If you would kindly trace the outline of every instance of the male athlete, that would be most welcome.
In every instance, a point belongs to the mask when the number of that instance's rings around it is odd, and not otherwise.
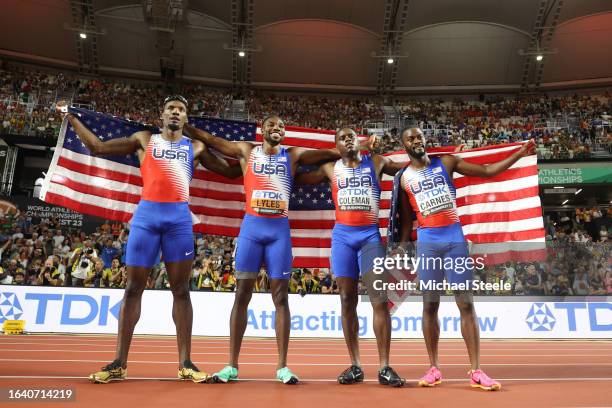
[[[471,268],[444,267],[449,259],[466,265],[465,260],[469,257],[467,244],[464,237],[457,213],[455,190],[452,180],[452,175],[455,171],[466,176],[485,177],[492,177],[506,170],[522,157],[533,154],[534,146],[532,141],[524,144],[519,151],[500,161],[486,166],[467,162],[455,156],[429,157],[425,150],[426,143],[422,130],[418,128],[403,129],[401,134],[402,142],[411,162],[396,179],[400,184],[399,198],[401,226],[401,242],[409,242],[412,230],[412,213],[416,212],[419,225],[417,232],[416,254],[420,261],[418,268],[419,283],[423,285],[429,282],[441,283],[444,279],[451,284],[470,284],[473,273]],[[456,291],[455,296],[461,319],[461,331],[468,350],[471,366],[469,373],[471,378],[471,386],[487,390],[500,390],[501,384],[487,376],[479,367],[479,333],[471,291]],[[430,370],[418,381],[420,386],[432,387],[441,383],[442,377],[439,367],[438,354],[439,329],[438,314],[440,299],[439,291],[423,290],[423,333],[431,365]]]
[[[167,270],[173,297],[173,319],[176,326],[179,355],[178,377],[183,380],[191,380],[197,383],[206,381],[210,375],[200,371],[190,360],[192,323],[192,308],[189,292],[189,283],[194,255],[193,229],[191,214],[188,206],[190,181],[195,167],[199,161],[210,170],[229,177],[237,177],[241,175],[238,166],[232,167],[209,152],[203,143],[189,140],[181,134],[187,119],[187,100],[181,96],[169,96],[164,100],[162,116],[163,128],[161,134],[153,134],[149,131],[139,131],[129,137],[115,139],[103,142],[82,124],[76,116],[67,112],[66,103],[58,103],[57,111],[65,115],[81,140],[93,155],[117,155],[138,154],[143,184],[140,201],[131,221],[131,227],[127,245],[127,284],[120,313],[116,357],[114,361],[88,377],[94,384],[126,379],[127,357],[135,325],[140,318],[141,300],[150,270],[156,261],[161,249]]]
[[[263,144],[258,146],[249,142],[230,142],[190,126],[185,127],[187,134],[226,155],[239,159],[244,175],[244,184],[246,200],[246,213],[240,229],[235,256],[235,268],[238,281],[230,322],[230,360],[228,365],[213,375],[213,381],[224,383],[238,379],[238,357],[247,322],[247,308],[251,298],[255,281],[261,266],[265,263],[270,280],[273,301],[276,309],[275,327],[279,357],[276,378],[284,384],[296,384],[299,380],[286,365],[290,328],[290,313],[288,303],[288,284],[291,273],[292,259],[292,249],[288,216],[288,206],[293,184],[293,177],[298,164],[311,164],[340,158],[336,149],[322,150],[309,150],[299,147],[281,147],[285,134],[285,126],[281,118],[275,115],[266,118],[262,123]]]
[[[341,384],[352,384],[364,381],[364,373],[361,367],[358,338],[359,323],[356,310],[358,301],[358,287],[360,272],[366,282],[373,308],[374,328],[379,353],[380,365],[378,380],[380,384],[401,387],[406,383],[389,365],[391,330],[390,316],[386,299],[373,291],[372,273],[374,257],[385,257],[378,225],[380,196],[381,192],[380,183],[382,173],[394,176],[397,171],[404,167],[406,163],[395,163],[386,157],[378,155],[361,155],[356,133],[351,128],[343,128],[336,133],[336,146],[341,155],[340,160],[323,164],[316,171],[299,174],[296,178],[296,184],[316,184],[330,180],[335,207],[336,221],[332,234],[331,267],[339,289],[342,311],[342,326],[352,365],[340,374],[337,381]]]

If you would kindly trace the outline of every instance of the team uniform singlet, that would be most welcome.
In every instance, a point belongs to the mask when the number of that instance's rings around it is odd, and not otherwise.
[[[373,265],[373,259],[378,256],[384,256],[378,224],[380,195],[381,190],[372,158],[368,155],[363,155],[361,161],[358,166],[354,168],[346,166],[341,159],[335,163],[333,177],[330,181],[335,207],[336,223],[332,232],[331,265],[332,271],[336,277],[349,277],[357,280],[361,274],[370,271]]]
[[[193,147],[190,139],[184,137],[178,142],[166,141],[160,133],[152,135],[146,148],[144,158],[140,166],[143,184],[140,201],[131,221],[127,247],[126,265],[150,267],[158,262],[160,250],[164,262],[176,262],[194,258],[193,227],[191,215],[188,205],[189,197],[189,185],[192,179],[194,158]]]
[[[357,168],[348,167],[339,159],[335,164],[333,178],[331,181],[333,201],[335,205],[336,223],[351,226],[361,226],[378,225],[380,195],[381,191],[371,157],[366,154]]]
[[[252,150],[248,160],[244,181],[246,200],[246,213],[252,215],[273,218],[288,217],[289,198],[292,190],[293,180],[291,173],[290,156],[285,148],[281,147],[279,153],[275,155],[265,155],[262,146],[257,146]]]
[[[459,220],[456,204],[456,190],[448,173],[440,157],[432,157],[429,165],[422,169],[416,170],[409,166],[401,176],[401,189],[407,194],[410,204],[416,214],[419,225],[417,232],[417,257],[423,258],[419,266],[418,274],[421,284],[431,281],[440,282],[444,279],[451,283],[464,283],[472,279],[473,271],[471,267],[465,267],[472,264],[466,261],[469,257],[468,249]]]
[[[289,201],[293,184],[293,179],[291,171],[291,160],[288,150],[281,146],[277,154],[269,155],[264,152],[262,146],[256,146],[252,150],[248,159],[244,178],[245,200],[245,216],[241,226],[236,249],[236,270],[238,278],[251,278],[258,273],[262,264],[266,265],[267,272],[271,279],[289,279],[292,262],[292,250],[289,223],[288,219]]]
[[[422,169],[416,170],[410,167],[405,170],[401,178],[401,186],[408,196],[411,205],[417,216],[419,228],[440,227],[451,225],[459,222],[456,207],[456,190],[440,158],[432,157],[430,165]]]

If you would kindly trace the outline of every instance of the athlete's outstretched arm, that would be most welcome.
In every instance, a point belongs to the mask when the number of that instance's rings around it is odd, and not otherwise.
[[[535,150],[535,143],[531,140],[523,144],[519,150],[510,156],[498,162],[488,165],[481,165],[467,162],[460,158],[455,156],[444,156],[442,160],[447,160],[451,161],[452,168],[459,173],[467,176],[486,177],[492,177],[504,171],[510,167],[521,158],[533,154]]]
[[[311,184],[318,184],[324,182],[329,179],[329,173],[332,168],[329,167],[330,163],[326,163],[315,170],[309,172],[301,173],[297,173],[295,178],[294,183],[298,185]]]
[[[230,165],[226,160],[215,155],[204,145],[202,151],[199,156],[200,162],[208,169],[214,172],[229,178],[237,178],[242,176],[243,174],[240,164]]]
[[[141,139],[144,135],[150,133],[146,131],[137,132],[128,137],[122,138],[118,138],[103,142],[95,134],[85,127],[77,117],[71,113],[65,113],[66,102],[58,102],[56,109],[60,114],[64,114],[74,129],[79,138],[91,153],[93,155],[125,155],[134,153],[142,148],[142,144]]]
[[[321,162],[325,162],[340,159],[341,156],[339,152],[336,148],[330,149],[307,149],[300,147],[292,147],[291,150],[292,155],[296,155],[295,156],[297,163],[306,165],[315,164]]]
[[[411,237],[413,226],[413,210],[411,206],[406,193],[400,190],[399,192],[400,198],[400,204],[399,214],[401,223],[400,242],[406,242],[411,241]]]
[[[382,173],[392,176],[394,176],[398,171],[407,166],[408,162],[397,162],[392,160],[388,157],[379,155],[373,157],[382,168],[381,169]]]
[[[208,132],[202,130],[188,124],[186,124],[183,129],[185,134],[187,134],[191,139],[202,141],[205,145],[218,151],[225,155],[237,158],[242,158],[246,159],[250,153],[252,146],[249,142],[231,142],[219,137],[214,136]]]

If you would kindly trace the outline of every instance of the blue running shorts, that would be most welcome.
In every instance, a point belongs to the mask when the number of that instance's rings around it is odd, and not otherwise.
[[[187,260],[193,260],[194,256],[193,223],[190,210],[187,202],[156,202],[141,200],[130,223],[130,231],[126,251],[126,266],[151,267],[157,263],[159,254],[161,249],[163,262],[177,262]]]
[[[272,279],[290,279],[293,258],[289,222],[286,217],[274,218],[260,217],[246,214],[243,220],[237,242],[235,258],[235,268],[237,278],[255,278],[261,267],[265,263],[268,276]]]

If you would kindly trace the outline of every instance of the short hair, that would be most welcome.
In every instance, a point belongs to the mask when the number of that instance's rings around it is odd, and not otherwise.
[[[417,129],[421,130],[421,134],[422,132],[423,134],[422,129],[421,129],[417,126],[407,126],[403,128],[402,128],[399,134],[400,138],[402,138],[404,133],[409,130],[413,129]]]
[[[178,101],[184,104],[187,109],[188,105],[188,102],[185,97],[184,97],[180,95],[170,95],[166,97],[163,102],[163,104],[164,108],[166,104],[172,101]]]
[[[282,117],[281,119],[280,115],[273,113],[275,114],[270,114],[265,117],[264,118],[262,122],[262,126],[270,119],[276,117],[282,120]]]

